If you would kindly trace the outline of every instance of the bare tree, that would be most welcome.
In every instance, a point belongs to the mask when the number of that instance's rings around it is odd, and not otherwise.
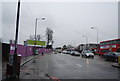
[[[37,35],[37,41],[40,41],[41,37],[41,35]]]
[[[35,40],[35,36],[30,35],[30,40]]]
[[[47,28],[46,31],[47,43],[48,46],[51,42],[52,45],[54,41],[53,40],[53,30],[49,28]]]
[[[36,38],[37,41],[40,41],[41,37],[41,35],[37,35]],[[35,36],[33,35],[32,37],[30,34],[30,40],[35,40]]]

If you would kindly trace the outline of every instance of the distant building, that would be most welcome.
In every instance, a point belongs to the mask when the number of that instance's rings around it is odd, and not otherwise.
[[[92,48],[96,48],[100,45],[99,44],[89,43],[87,47],[87,49],[91,50]]]
[[[81,44],[79,45],[74,49],[80,52],[82,52],[82,50],[87,50],[85,49],[90,50],[94,49],[92,48],[97,48],[98,44],[90,43],[86,44]]]

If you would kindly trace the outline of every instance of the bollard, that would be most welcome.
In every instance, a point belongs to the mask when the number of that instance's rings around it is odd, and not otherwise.
[[[120,65],[120,56],[118,56],[118,65]]]

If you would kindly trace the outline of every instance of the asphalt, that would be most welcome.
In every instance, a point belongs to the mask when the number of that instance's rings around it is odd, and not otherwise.
[[[68,55],[59,54],[57,55],[51,55],[48,59],[48,67],[49,65],[48,71],[49,73],[47,74],[52,74],[50,75],[54,76],[64,79],[117,79],[118,77],[118,69],[111,66],[112,63],[111,62],[107,62],[102,59],[101,58],[101,57],[96,56],[95,59],[84,58],[80,57],[76,57]]]
[[[21,74],[20,78],[23,79],[48,79],[48,78],[44,76],[47,74],[51,77],[55,77],[61,79],[118,79],[118,68],[112,67],[113,62],[105,61],[101,57],[97,56],[96,55],[94,59],[86,58],[84,58],[77,56],[78,57],[69,55],[61,54],[46,54],[48,55],[41,56],[37,56],[35,59],[36,62],[33,62],[33,60],[30,61],[26,64],[22,66],[21,70]]]

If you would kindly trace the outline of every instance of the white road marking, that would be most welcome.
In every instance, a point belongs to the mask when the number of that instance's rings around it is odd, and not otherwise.
[[[82,65],[78,64],[76,64],[77,66],[82,67]]]
[[[48,62],[46,58],[46,73],[48,70]]]

